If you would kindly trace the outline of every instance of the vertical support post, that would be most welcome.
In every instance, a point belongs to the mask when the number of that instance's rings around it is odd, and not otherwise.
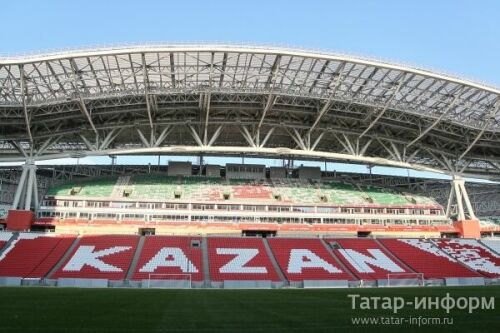
[[[457,204],[457,207],[458,219],[462,221],[465,220],[465,213],[463,207],[462,195],[461,190],[459,185],[459,181],[455,180],[453,182],[453,186],[455,191],[455,195]]]
[[[473,210],[473,208],[471,204],[470,199],[468,195],[467,191],[465,187],[465,182],[462,182],[462,192],[465,203],[470,217],[470,219],[477,219]]]
[[[23,164],[23,168],[19,183],[17,188],[16,191],[13,204],[12,207],[13,209],[17,209],[21,198],[21,195],[23,191],[25,183],[28,170],[25,164],[24,166]]]
[[[26,162],[23,166],[23,169],[15,195],[14,200],[12,207],[15,210],[19,209],[30,210],[33,202],[35,210],[37,209],[39,204],[38,199],[38,187],[36,181],[36,167],[33,159],[27,157]]]
[[[25,207],[24,209],[26,210],[30,210],[31,206],[33,191],[33,187],[34,175],[33,170],[30,166],[28,173],[29,171],[27,186],[26,196]]]
[[[451,212],[451,207],[455,197],[454,195],[455,193],[452,183],[451,185],[450,192],[448,199],[446,211],[446,217],[449,218],[450,218]]]
[[[464,179],[459,176],[454,175],[451,182],[451,188],[446,211],[446,215],[449,217],[451,213],[451,206],[456,202],[457,208],[458,220],[462,221],[466,220],[466,212],[469,220],[475,220],[476,218],[475,214],[466,189]],[[464,202],[465,204],[466,211],[464,208]]]

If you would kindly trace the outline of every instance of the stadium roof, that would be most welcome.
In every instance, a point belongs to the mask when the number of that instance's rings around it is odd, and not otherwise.
[[[43,54],[0,58],[0,162],[26,159],[46,159],[69,156],[132,154],[197,154],[283,157],[346,161],[434,170],[449,173],[500,179],[500,89],[468,80],[414,67],[332,53],[262,46],[215,44],[152,44],[68,51]]]

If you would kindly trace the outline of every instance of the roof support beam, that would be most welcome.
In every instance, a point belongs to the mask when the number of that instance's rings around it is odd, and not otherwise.
[[[251,147],[257,147],[257,144],[256,144],[254,139],[247,128],[245,127],[247,126],[241,126],[240,131],[240,132],[245,139]]]
[[[71,83],[74,89],[78,96],[78,101],[80,108],[80,110],[82,113],[86,118],[94,132],[97,138],[99,137],[99,133],[94,124],[90,114],[88,111],[84,101],[81,94],[80,90],[78,86],[77,80],[81,81],[83,86],[84,83],[83,78],[82,80],[81,75],[75,61],[71,58],[71,67],[73,71],[73,79]]]
[[[176,83],[175,70],[174,56],[172,52],[171,51],[169,55],[170,65],[170,74],[172,83],[172,87],[174,88],[176,87]]]
[[[443,118],[449,114],[455,105],[459,98],[460,94],[457,95],[456,94],[452,101],[447,107],[445,111],[441,114],[439,118],[438,118],[429,126],[423,131],[419,134],[419,136],[406,145],[406,148],[410,147],[421,139],[439,123]]]
[[[215,141],[216,141],[220,134],[222,130],[223,126],[224,125],[220,125],[216,130],[212,136],[210,140],[207,145],[210,146],[212,146]]]
[[[167,125],[160,134],[156,140],[153,145],[153,147],[159,147],[170,133],[172,129],[172,126],[168,125]]]
[[[28,158],[28,154],[27,153],[20,143],[12,140],[13,141],[9,141],[10,144],[26,158]]]
[[[393,99],[395,98],[402,86],[402,84],[406,75],[402,75],[402,76],[393,93],[392,94],[387,100],[385,104],[382,109],[376,117],[361,134],[358,138],[361,138],[368,133],[371,129],[378,121],[384,114],[389,107]]]
[[[259,147],[263,148],[274,131],[275,129],[275,127],[272,127],[266,134],[263,140],[259,142]]]
[[[276,101],[276,97],[274,94],[274,89],[275,89],[277,73],[281,62],[281,55],[277,55],[271,69],[271,72],[266,83],[266,88],[270,89],[270,92],[268,96],[258,124],[256,128],[257,133],[260,129],[268,112],[272,109],[272,107]]]
[[[315,140],[313,144],[310,146],[310,150],[313,151],[314,151],[319,143],[323,137],[325,133],[326,132],[322,132]]]
[[[191,132],[191,134],[193,138],[200,147],[201,147],[205,146],[202,141],[197,131],[190,125],[188,125],[189,128]]]
[[[346,152],[352,155],[356,155],[352,145],[347,141],[345,141],[338,137],[336,133],[333,133],[333,137],[340,143]],[[343,134],[344,138],[348,138],[344,135],[346,134]]]
[[[292,128],[293,133],[289,131],[288,128],[285,128],[286,130],[299,147],[303,150],[308,150],[308,149],[302,137],[299,133],[296,128]]]
[[[124,128],[113,128],[106,136],[100,145],[99,149],[107,149],[112,142],[113,142],[123,129]]]
[[[62,136],[60,135],[61,136],[56,136],[50,137],[38,148],[35,154],[35,157],[42,155],[51,145],[60,139],[61,139]]]
[[[20,77],[21,99],[23,108],[25,124],[30,143],[32,147],[31,147],[33,150],[33,145],[34,143],[30,125],[31,125],[29,113],[26,100],[27,92],[25,75],[24,70],[24,65],[20,64],[22,65],[19,65]]]
[[[143,77],[144,89],[145,97],[149,123],[151,131],[152,129],[153,131],[153,121],[151,107],[151,103],[149,97],[149,80],[146,63],[145,58],[145,54],[143,53],[141,54],[142,62]]]
[[[147,140],[142,132],[139,128],[136,128],[137,133],[141,141],[147,149],[148,148],[151,146],[149,141]]]
[[[83,113],[90,125],[96,136],[97,137],[99,137],[99,133],[97,129],[94,124],[90,114],[81,95],[79,93],[79,99],[78,103],[80,107],[81,112]]]
[[[482,136],[491,122],[494,117],[498,112],[500,108],[500,101],[498,101],[496,107],[493,107],[491,110],[488,114],[483,126],[481,130],[475,138],[468,146],[464,152],[459,156],[458,160],[461,160],[473,147],[479,140]]]
[[[313,131],[320,121],[323,116],[328,112],[333,103],[336,92],[342,81],[343,76],[340,74],[343,70],[345,66],[346,62],[339,65],[335,73],[336,77],[330,84],[327,89],[331,89],[331,90],[327,99],[323,105],[321,109],[317,115],[313,123],[309,129],[307,133],[309,134]]]
[[[86,137],[81,134],[79,134],[80,137],[84,143],[90,151],[96,151],[96,145],[92,144]]]
[[[364,145],[359,151],[358,149],[358,153],[357,155],[363,156],[366,152],[366,151],[373,141],[373,138],[370,138]],[[359,143],[359,139],[358,138],[357,143]]]

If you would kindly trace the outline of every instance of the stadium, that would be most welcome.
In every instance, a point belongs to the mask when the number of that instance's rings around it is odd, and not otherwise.
[[[327,295],[362,291],[367,287],[434,287],[430,292],[446,292],[460,286],[477,294],[497,292],[500,279],[500,210],[500,88],[417,67],[328,52],[267,46],[215,44],[153,44],[74,50],[0,58],[0,202],[4,213],[0,235],[0,285],[97,288],[72,291],[84,298],[87,290],[95,297],[121,297],[127,293],[148,292],[152,289],[177,289],[168,294],[180,298],[184,288],[203,289],[197,294],[207,302],[216,302],[210,290],[219,289],[223,298],[255,297],[254,306],[274,292],[293,303],[318,295],[317,287]],[[71,298],[68,288],[14,288],[12,292],[43,298],[48,289]],[[110,157],[111,164],[50,164],[56,159],[80,159]],[[400,176],[371,173],[372,167],[415,171],[415,175]],[[116,160],[156,157],[159,163],[117,164]],[[336,164],[352,165],[352,171],[335,170]],[[225,327],[232,332],[242,327]],[[371,172],[357,172],[360,166]]]

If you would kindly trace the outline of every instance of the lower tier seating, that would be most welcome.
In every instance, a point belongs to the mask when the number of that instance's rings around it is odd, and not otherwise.
[[[289,281],[318,280],[352,280],[353,278],[349,273],[343,270],[335,258],[333,258],[319,239],[300,239],[270,238],[269,244],[276,259],[284,274]]]
[[[17,239],[11,242],[7,248],[5,248],[0,258],[0,276],[5,276],[27,278],[42,278],[46,276],[54,265],[58,262],[68,249],[74,240],[75,236],[59,236],[43,235],[32,233],[20,233]]]
[[[372,280],[387,279],[389,274],[393,274],[394,278],[398,274],[415,273],[409,268],[400,262],[390,253],[383,248],[375,241],[371,239],[327,239],[329,243],[338,245],[334,252],[347,268],[348,268],[358,277],[363,280]]]
[[[453,277],[478,277],[479,275],[460,264],[453,258],[442,251],[429,240],[423,239],[380,239],[381,243],[396,256],[415,271],[423,274],[425,279]]]
[[[121,280],[125,278],[137,246],[138,240],[138,236],[122,236],[113,235],[93,236],[83,236],[71,254],[54,275],[53,278],[100,278],[112,280]]]
[[[409,274],[422,273],[425,279],[462,278],[484,277],[491,278],[500,278],[500,256],[498,252],[500,241],[463,239],[381,239],[377,240],[362,238],[340,239],[325,239],[331,250],[319,238],[268,238],[272,254],[270,258],[263,238],[211,237],[206,238],[183,236],[146,236],[141,251],[137,252],[139,237],[130,235],[86,235],[78,239],[74,236],[33,233],[14,234],[0,231],[0,276],[28,278],[99,278],[113,280],[122,280],[128,276],[133,280],[190,280],[200,282],[206,279],[204,272],[208,272],[212,281],[243,280],[280,281],[281,271],[289,282],[298,282],[306,280],[386,280],[391,273],[393,278],[407,279]],[[206,241],[208,262],[204,262],[202,241]],[[274,258],[280,269],[275,271]],[[134,256],[137,262],[131,267]]]
[[[208,238],[210,276],[212,281],[237,280],[263,280],[278,281],[280,280],[273,267],[271,260],[266,252],[262,238],[216,238]]]
[[[204,281],[203,271],[201,241],[200,237],[150,236],[147,236],[132,279],[137,280],[143,280],[147,279],[158,280],[167,280],[186,279],[189,274],[192,281]]]
[[[500,277],[500,255],[492,251],[481,243],[474,239],[440,239],[434,241],[438,247],[471,269],[478,272],[487,277],[492,278]]]

